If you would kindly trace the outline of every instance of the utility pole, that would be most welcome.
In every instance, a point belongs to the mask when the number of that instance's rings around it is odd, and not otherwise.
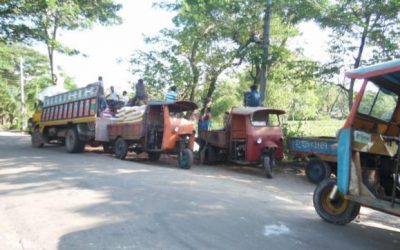
[[[267,67],[269,52],[269,42],[270,22],[271,10],[272,0],[266,0],[266,5],[264,19],[264,26],[263,45],[262,43],[263,51],[262,62],[261,66],[260,77],[260,97],[261,105],[265,106],[264,105],[266,93],[267,83]]]
[[[21,106],[21,127],[23,131],[26,129],[25,112],[25,105],[24,88],[24,78],[23,63],[24,61],[22,57],[20,59],[20,88]]]

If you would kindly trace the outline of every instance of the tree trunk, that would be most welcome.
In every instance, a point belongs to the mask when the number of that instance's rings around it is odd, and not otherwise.
[[[189,100],[193,102],[194,100],[199,79],[199,74],[200,76],[199,70],[196,64],[196,58],[198,46],[198,41],[195,41],[193,44],[190,58],[189,59],[191,69],[192,73],[192,84],[191,91],[190,95]]]
[[[362,35],[358,52],[357,57],[355,58],[354,67],[352,68],[357,69],[360,65],[362,56],[365,45],[366,39],[368,34],[369,18],[367,21],[367,24],[363,31]],[[348,100],[349,108],[348,106],[350,112],[353,105],[353,98],[355,78],[351,79],[348,93],[349,93]]]
[[[267,67],[269,43],[269,32],[270,24],[271,4],[271,0],[266,0],[266,5],[264,19],[264,25],[263,46],[263,54],[261,66],[260,77],[260,100],[262,107],[264,104],[266,94],[267,82]]]
[[[216,88],[216,84],[219,74],[212,76],[210,80],[210,84],[208,89],[207,92],[206,96],[203,101],[203,106],[200,113],[203,115],[205,113],[205,109],[207,105],[208,101],[212,96]]]
[[[53,85],[57,85],[57,78],[54,72],[54,48],[51,47],[51,45],[46,46],[48,47],[48,52],[50,68],[51,77]]]

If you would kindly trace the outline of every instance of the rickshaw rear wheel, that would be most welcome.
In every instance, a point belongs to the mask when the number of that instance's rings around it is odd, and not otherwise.
[[[148,152],[147,155],[148,153],[148,157],[150,161],[158,161],[160,158],[161,154],[158,152]]]
[[[271,156],[264,156],[262,160],[262,165],[264,169],[266,177],[266,178],[271,179],[273,177],[272,170],[272,165]]]
[[[306,167],[306,175],[309,181],[315,184],[319,183],[325,179],[330,177],[332,171],[330,166],[325,162],[319,159],[313,159],[308,162],[308,163]]]
[[[114,149],[115,153],[115,157],[122,160],[125,159],[126,156],[128,151],[128,145],[126,141],[122,138],[121,137],[116,140]]]
[[[179,154],[178,163],[179,167],[183,169],[190,169],[191,166],[193,162],[193,154],[191,150],[187,148],[186,148],[182,150],[183,151]]]
[[[318,184],[314,192],[313,199],[314,207],[319,216],[324,220],[330,223],[334,224],[343,225],[349,223],[357,217],[359,213],[360,209],[360,205],[353,202],[344,198],[344,196],[339,193],[335,199],[330,199],[330,194],[333,188],[336,184],[336,179],[326,179]]]
[[[213,165],[215,165],[217,161],[217,155],[216,148],[214,146],[208,145],[206,149],[205,156],[206,160],[206,164]]]

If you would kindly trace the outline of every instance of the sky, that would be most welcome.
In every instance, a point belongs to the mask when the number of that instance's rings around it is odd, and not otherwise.
[[[162,28],[171,27],[173,14],[166,11],[153,8],[151,0],[117,0],[116,2],[120,3],[124,6],[119,13],[123,20],[123,24],[114,26],[102,26],[96,25],[91,30],[71,31],[62,31],[59,38],[62,43],[70,47],[77,49],[88,56],[68,56],[57,54],[55,58],[56,65],[61,67],[63,71],[73,78],[79,87],[81,87],[96,81],[98,76],[103,76],[105,87],[115,86],[118,93],[131,89],[132,83],[136,83],[141,76],[139,75],[133,75],[129,72],[127,63],[118,63],[119,59],[128,59],[136,50],[149,48],[143,41],[143,35],[156,35]],[[325,51],[328,38],[326,33],[322,32],[315,23],[309,22],[300,25],[301,36],[291,41],[291,47],[303,47],[306,56],[315,60],[322,61],[327,57]],[[40,50],[45,53],[45,47],[41,45]]]
[[[105,87],[115,86],[119,92],[131,89],[130,81],[136,83],[141,76],[132,74],[128,72],[128,65],[123,63],[118,63],[118,59],[128,59],[137,49],[145,49],[146,46],[143,41],[143,35],[156,35],[160,29],[172,26],[171,18],[172,14],[165,11],[152,8],[152,1],[134,0],[118,0],[117,2],[123,4],[123,7],[119,14],[123,19],[123,24],[114,26],[104,26],[96,25],[91,30],[73,31],[62,31],[59,38],[62,43],[70,47],[77,49],[88,56],[68,56],[57,54],[55,59],[56,65],[61,67],[69,76],[73,77],[78,86],[84,86],[90,83],[97,81],[98,76],[103,76]],[[40,50],[45,53],[45,48],[41,45]]]

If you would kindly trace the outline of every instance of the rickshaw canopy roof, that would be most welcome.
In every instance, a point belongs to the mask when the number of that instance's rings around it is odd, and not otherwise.
[[[350,78],[359,79],[367,79],[382,78],[386,82],[390,82],[395,84],[400,85],[400,59],[396,59],[398,60],[394,60],[382,63],[369,66],[361,67],[351,71],[346,72],[346,76]]]
[[[178,112],[191,111],[197,109],[198,107],[196,104],[190,101],[149,101],[147,104],[147,105],[152,106],[168,106],[170,111],[173,112]]]
[[[284,110],[268,108],[264,107],[236,107],[232,109],[231,114],[240,115],[250,115],[254,113],[259,111],[263,111],[269,113],[277,114],[280,115],[285,114],[285,112]]]

